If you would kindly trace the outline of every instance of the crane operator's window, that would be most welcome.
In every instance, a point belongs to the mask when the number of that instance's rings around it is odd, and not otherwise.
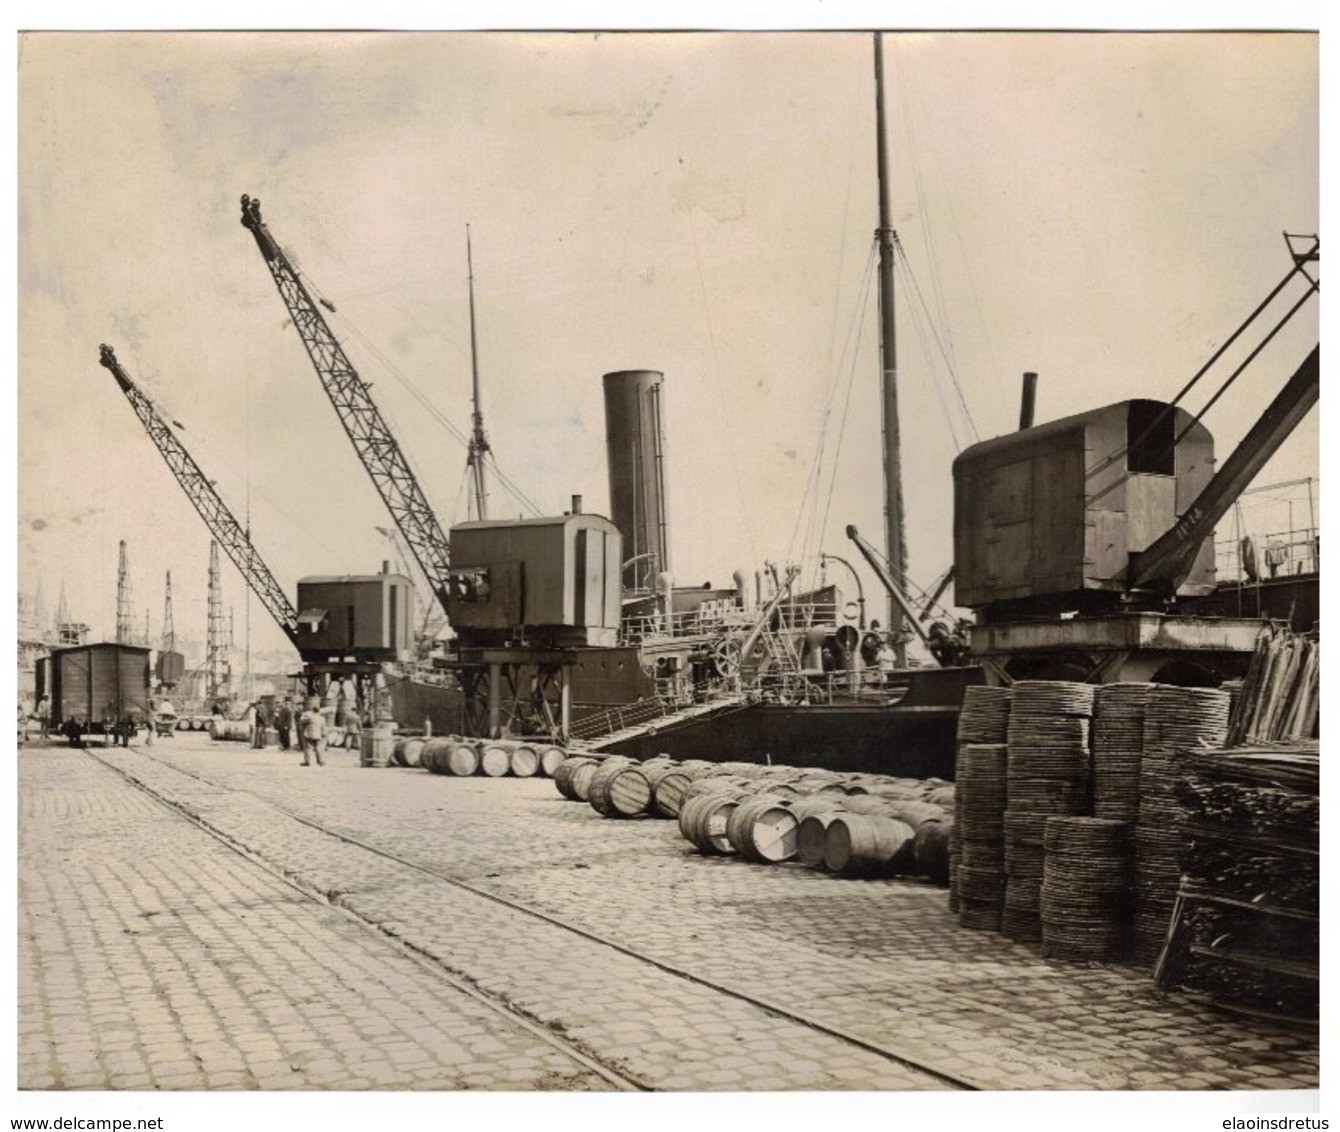
[[[1134,400],[1128,404],[1127,437],[1127,472],[1170,476],[1175,474],[1174,435],[1177,411],[1161,402],[1147,400]]]
[[[451,571],[450,578],[452,596],[456,601],[467,604],[477,604],[488,603],[490,596],[490,589],[487,569],[466,569]]]

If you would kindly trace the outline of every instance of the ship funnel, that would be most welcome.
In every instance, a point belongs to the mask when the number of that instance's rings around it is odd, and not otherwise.
[[[732,576],[734,582],[736,593],[736,603],[738,608],[742,609],[746,608],[748,603],[747,582],[747,576],[743,570],[736,569]]]
[[[659,574],[670,568],[667,505],[665,487],[665,447],[661,407],[661,392],[664,375],[660,371],[631,370],[607,373],[603,376],[611,518],[623,535],[625,563],[622,581],[625,589],[649,592]]]

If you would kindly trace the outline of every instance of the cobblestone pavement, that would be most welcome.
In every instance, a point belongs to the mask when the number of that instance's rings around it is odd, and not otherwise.
[[[311,900],[78,752],[40,750],[20,754],[18,1082],[21,1089],[606,1089],[604,1079],[476,1000],[342,913]]]
[[[947,909],[945,891],[914,881],[842,881],[807,869],[697,856],[668,821],[606,821],[585,805],[563,801],[548,780],[445,779],[419,770],[359,768],[355,755],[333,752],[328,768],[299,768],[295,756],[177,737],[143,752],[118,750],[108,758],[152,789],[391,935],[395,935],[655,1087],[669,1089],[895,1089],[948,1087],[890,1062],[536,921],[522,928],[517,914],[277,814],[266,802],[492,894],[522,903],[676,969],[758,998],[990,1089],[1316,1089],[1318,1052],[1315,1038],[1229,1017],[1185,995],[1158,994],[1146,974],[1128,967],[1060,963],[998,935],[960,930]],[[28,758],[78,755],[46,750]]]

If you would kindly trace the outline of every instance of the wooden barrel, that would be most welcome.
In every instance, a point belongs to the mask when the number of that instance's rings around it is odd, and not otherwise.
[[[539,754],[540,774],[545,777],[554,778],[558,769],[568,756],[563,748],[551,745],[541,747]]]
[[[494,778],[504,776],[510,771],[511,750],[509,745],[501,741],[486,740],[478,746],[477,770],[483,775]]]
[[[803,796],[792,801],[790,807],[799,822],[812,815],[835,812],[845,808],[845,795],[827,792]]]
[[[833,818],[825,830],[824,861],[827,868],[842,875],[851,876],[907,873],[914,865],[914,831],[909,825],[896,819],[871,815],[843,814]]]
[[[475,743],[460,738],[449,741],[445,754],[439,756],[439,761],[443,762],[444,772],[459,777],[468,777],[474,775],[480,768],[480,751]]]
[[[950,832],[953,824],[949,820],[937,821],[927,820],[916,827],[913,847],[915,868],[918,875],[925,876],[939,884],[948,885],[950,876]]]
[[[662,776],[655,785],[653,792],[652,809],[655,814],[667,818],[677,818],[685,793],[693,781],[692,772],[681,767]]]
[[[593,777],[604,763],[598,760],[591,760],[576,768],[573,774],[571,782],[573,791],[577,799],[584,802],[589,801],[589,793]]]
[[[646,811],[650,805],[652,794],[651,786],[638,765],[630,762],[616,762],[611,760],[596,770],[591,780],[588,792],[588,800],[596,811],[606,817],[623,818],[634,817]]]
[[[558,764],[552,773],[553,780],[556,788],[563,797],[572,801],[581,801],[574,788],[573,783],[574,776],[578,768],[586,764],[594,763],[595,760],[582,756],[564,757],[562,762]]]
[[[176,723],[176,730],[188,731],[192,729],[194,721],[184,718],[179,718]]]
[[[395,740],[392,750],[391,757],[391,764],[402,767],[408,767],[408,762],[405,756],[405,749],[406,739],[403,738]]]
[[[813,868],[824,868],[824,855],[827,825],[845,812],[841,809],[832,809],[816,813],[808,814],[799,820],[797,828],[796,861]]]
[[[932,821],[946,821],[950,814],[942,807],[925,802],[915,800],[891,799],[887,814],[911,826],[915,829],[925,822]]]
[[[420,765],[431,772],[438,774],[449,774],[450,770],[447,764],[447,756],[454,740],[447,737],[437,737],[426,741],[420,753]]]
[[[735,790],[700,795],[685,802],[677,816],[681,833],[702,853],[712,855],[734,852],[727,835],[728,819],[739,803],[740,794]]]
[[[727,825],[727,837],[737,853],[749,860],[762,862],[766,859],[755,852],[752,835],[755,818],[769,808],[780,804],[783,800],[783,796],[770,792],[754,794],[742,800],[731,814]]]
[[[412,737],[403,741],[402,757],[405,759],[403,765],[413,768],[421,766],[421,754],[427,742],[424,738]]]
[[[395,745],[395,739],[393,733],[373,731],[361,734],[360,765],[366,767],[385,767],[389,765]]]
[[[928,792],[925,798],[926,802],[947,809],[952,809],[955,803],[955,786],[940,786]]]
[[[843,799],[843,808],[854,814],[882,816],[887,816],[890,805],[890,800],[874,794],[848,795]]]
[[[649,760],[641,764],[640,769],[647,781],[653,793],[653,801],[655,788],[658,782],[677,768],[678,764],[659,756],[655,759]],[[658,813],[650,803],[646,811],[649,815],[658,817],[665,816]]]
[[[799,819],[784,801],[763,804],[752,812],[744,831],[744,843],[746,848],[741,854],[750,860],[762,863],[778,863],[792,859],[796,854]]]
[[[524,743],[518,743],[512,750],[510,754],[510,771],[515,777],[525,778],[534,777],[539,771],[539,754],[535,747]]]

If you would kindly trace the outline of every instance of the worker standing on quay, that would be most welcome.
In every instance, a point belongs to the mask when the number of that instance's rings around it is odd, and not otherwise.
[[[262,749],[266,747],[267,733],[270,721],[270,714],[265,701],[261,700],[254,705],[254,714],[252,744],[253,749]]]
[[[291,748],[291,735],[293,723],[293,713],[291,699],[286,697],[276,710],[275,721],[280,749],[286,751]]]
[[[343,744],[346,749],[357,751],[361,750],[362,724],[359,713],[356,708],[347,708],[345,718],[345,728],[343,740]]]
[[[307,700],[306,708],[299,718],[299,724],[304,766],[310,766],[313,756],[317,765],[324,765],[322,754],[325,740],[325,719],[320,710],[320,701],[314,697]]]
[[[39,699],[37,707],[37,716],[40,730],[39,737],[44,740],[49,738],[51,703],[49,697],[44,695]]]

